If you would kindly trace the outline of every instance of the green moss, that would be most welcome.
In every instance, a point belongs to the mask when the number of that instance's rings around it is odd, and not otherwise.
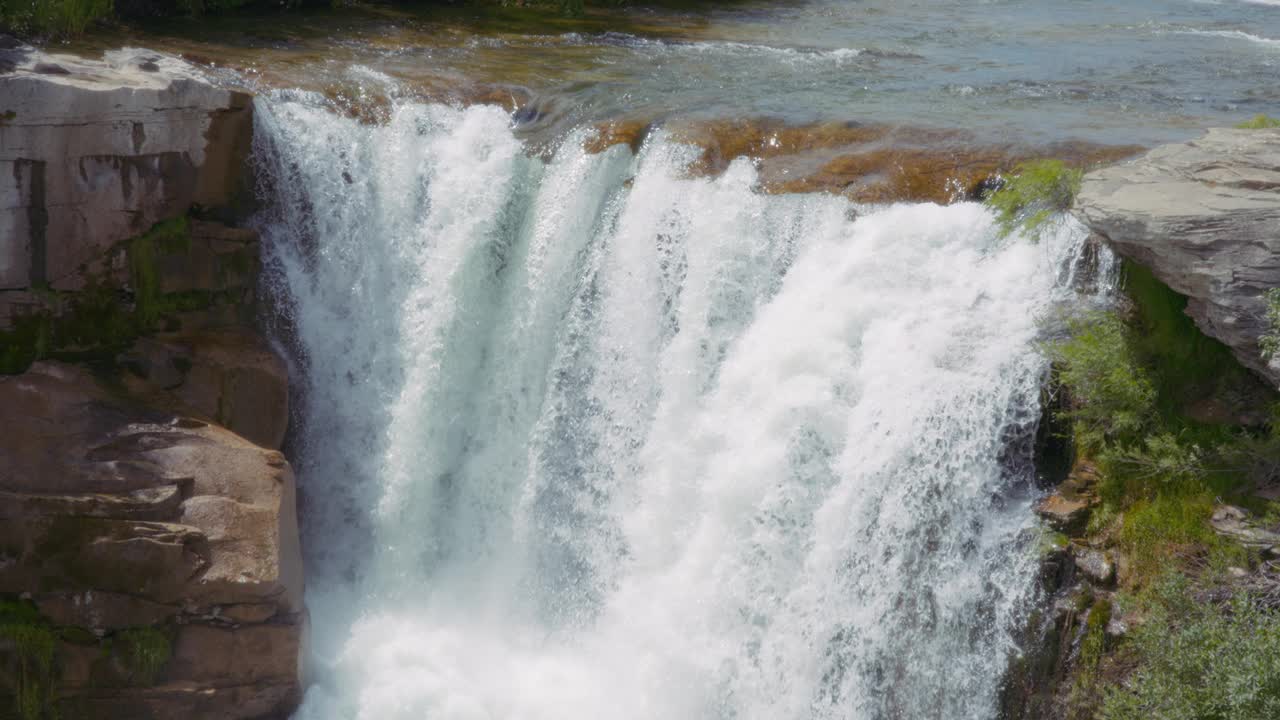
[[[171,640],[161,629],[154,627],[141,627],[119,631],[115,639],[132,681],[140,685],[153,685],[171,655]]]
[[[162,311],[160,303],[160,286],[158,268],[159,255],[188,251],[190,243],[189,224],[187,218],[183,216],[158,223],[146,233],[130,241],[127,247],[136,318],[143,328],[150,329],[157,327]]]
[[[1235,126],[1238,129],[1257,129],[1280,128],[1280,119],[1270,117],[1264,114],[1257,114],[1254,118],[1240,123]]]
[[[129,269],[132,294],[99,277],[88,277],[84,289],[76,292],[43,292],[44,309],[16,319],[11,328],[0,332],[0,374],[23,373],[35,360],[46,359],[108,363],[140,335],[162,329],[164,317],[172,313],[204,309],[219,303],[234,303],[240,299],[232,292],[195,291],[165,294],[160,293],[159,260],[162,256],[188,252],[190,245],[189,224],[186,216],[158,223],[145,233],[124,243]]]
[[[54,701],[54,656],[57,638],[51,626],[43,620],[34,606],[26,601],[0,600],[0,637],[9,647],[10,656],[5,663],[5,675],[14,695],[16,715],[23,720],[51,720],[57,717]]]
[[[1149,368],[1159,394],[1158,408],[1167,424],[1185,427],[1199,427],[1186,418],[1185,408],[1194,401],[1217,394],[1230,387],[1253,386],[1252,378],[1233,356],[1229,348],[1202,333],[1185,311],[1188,300],[1163,284],[1146,268],[1127,261],[1124,267],[1125,289],[1135,308],[1133,344],[1141,362]]]
[[[1056,214],[1070,208],[1079,189],[1083,174],[1081,170],[1067,167],[1061,160],[1037,160],[1018,165],[1002,186],[986,199],[986,204],[994,210],[1002,237],[1020,230],[1029,237],[1037,238],[1044,224]]]
[[[1040,535],[1038,543],[1038,548],[1041,555],[1049,555],[1066,549],[1069,545],[1069,538],[1063,533],[1051,531],[1045,531]]]

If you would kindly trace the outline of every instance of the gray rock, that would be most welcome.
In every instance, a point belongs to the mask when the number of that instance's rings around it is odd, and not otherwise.
[[[0,289],[22,289],[45,283],[57,290],[78,290],[83,281],[81,268],[98,261],[110,245],[145,232],[153,223],[185,212],[194,202],[207,207],[228,205],[239,184],[252,133],[250,96],[206,83],[195,68],[178,59],[136,49],[107,52],[101,61],[22,48],[0,50],[0,67],[10,68],[0,75]]]
[[[1105,238],[1118,253],[1150,269],[1155,276],[1175,291],[1188,297],[1187,312],[1203,332],[1229,346],[1241,363],[1280,387],[1280,357],[1269,362],[1261,356],[1258,341],[1266,328],[1264,292],[1280,285],[1280,129],[1244,130],[1214,129],[1198,140],[1158,147],[1130,162],[1086,174],[1075,210],[1087,225]]]
[[[1114,582],[1116,574],[1115,564],[1105,552],[1096,549],[1077,546],[1074,550],[1074,557],[1077,567],[1088,580],[1100,586],[1107,586]]]
[[[1248,547],[1270,550],[1280,547],[1280,534],[1260,527],[1251,521],[1247,512],[1241,508],[1229,505],[1220,505],[1214,511],[1210,523],[1215,532]]]

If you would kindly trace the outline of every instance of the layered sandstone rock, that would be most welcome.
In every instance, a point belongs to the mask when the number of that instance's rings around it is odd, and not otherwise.
[[[291,468],[279,451],[263,448],[221,427],[145,405],[103,383],[84,367],[43,361],[22,375],[0,378],[0,499],[0,595],[29,599],[59,639],[53,675],[59,707],[92,709],[95,718],[279,717],[291,709],[299,693],[298,654],[303,625],[302,576]],[[153,676],[139,680],[120,657],[129,633],[145,627],[169,643]]]
[[[7,716],[19,698],[27,716],[110,719],[287,718],[300,695],[299,652],[305,618],[292,471],[279,450],[289,418],[287,369],[255,328],[259,252],[256,232],[225,225],[243,177],[251,130],[249,97],[208,84],[183,62],[143,51],[116,51],[97,61],[20,49],[0,50],[0,374],[0,397],[0,659],[0,716]]]
[[[1189,299],[1186,310],[1205,334],[1227,344],[1239,361],[1280,387],[1280,358],[1263,358],[1258,341],[1268,330],[1264,292],[1280,286],[1280,129],[1214,129],[1198,140],[1159,147],[1131,162],[1087,174],[1077,200],[1077,212],[1094,231],[1104,236],[1119,253],[1150,269],[1159,280]]]

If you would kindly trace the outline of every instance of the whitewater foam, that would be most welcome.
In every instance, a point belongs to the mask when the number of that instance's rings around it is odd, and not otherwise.
[[[268,282],[284,307],[280,334],[296,353],[302,402],[295,430],[314,634],[302,720],[460,718],[994,718],[999,680],[1035,591],[1030,446],[1045,361],[1035,349],[1042,319],[1070,290],[1086,232],[1065,220],[1039,244],[1001,239],[981,205],[897,205],[854,212],[840,197],[760,194],[753,165],[740,159],[718,178],[688,178],[683,171],[696,152],[655,131],[637,157],[622,145],[592,156],[573,133],[547,163],[525,155],[500,110],[399,104],[385,126],[362,125],[317,109],[319,98],[285,93],[257,99],[255,152],[270,203],[258,221],[268,253]]]

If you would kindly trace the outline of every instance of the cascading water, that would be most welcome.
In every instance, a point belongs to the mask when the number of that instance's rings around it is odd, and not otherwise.
[[[591,156],[572,133],[547,162],[527,154],[501,110],[399,103],[384,126],[363,125],[327,112],[309,95],[283,94],[257,101],[257,158],[271,194],[260,221],[303,401],[294,440],[303,493],[313,635],[302,720],[666,718],[993,719],[1001,676],[1034,591],[1029,450],[1045,362],[1035,349],[1040,319],[1071,290],[1063,272],[1083,245],[1083,231],[1069,222],[1039,243],[1000,239],[981,205],[892,205],[856,216],[843,198],[757,193],[752,164],[738,159],[717,179],[689,178],[682,171],[696,152],[655,133],[635,157],[624,145]]]

